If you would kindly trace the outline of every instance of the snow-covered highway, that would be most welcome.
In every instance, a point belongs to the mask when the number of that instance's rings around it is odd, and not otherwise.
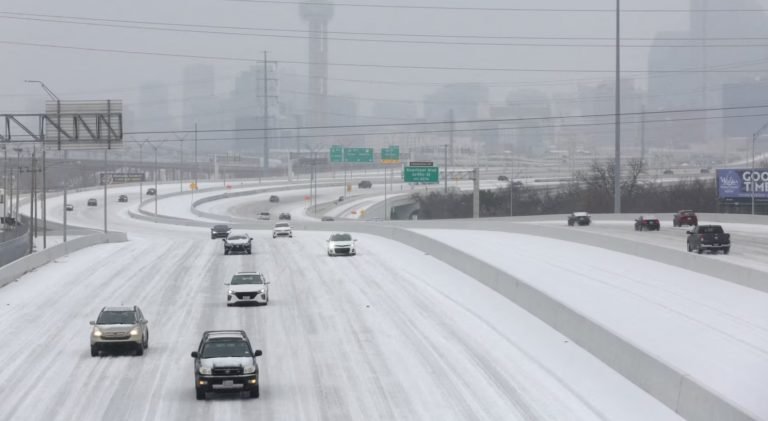
[[[1,348],[0,409],[4,419],[54,420],[296,419],[616,420],[679,419],[670,410],[562,335],[488,288],[434,258],[397,242],[370,235],[358,235],[361,254],[353,258],[328,258],[324,251],[326,233],[297,231],[294,239],[272,240],[268,231],[250,231],[255,238],[253,256],[223,256],[221,242],[209,240],[207,229],[166,225],[130,219],[127,210],[136,203],[116,204],[121,187],[110,190],[110,228],[129,232],[129,243],[103,245],[80,251],[43,267],[0,290],[0,326],[7,339]],[[265,351],[260,359],[262,392],[259,400],[242,400],[225,397],[207,402],[195,402],[190,351],[194,350],[204,329],[246,329],[256,347]],[[88,350],[88,321],[94,319],[102,305],[139,304],[150,322],[150,348],[145,356],[90,357]],[[272,281],[269,306],[226,308],[224,283],[235,271],[260,270]],[[75,207],[69,223],[100,228],[103,208]],[[95,192],[70,194],[73,203],[82,203]],[[61,214],[61,200],[50,209],[51,216]]]

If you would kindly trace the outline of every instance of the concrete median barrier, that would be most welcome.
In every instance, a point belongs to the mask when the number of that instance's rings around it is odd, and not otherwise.
[[[25,274],[56,259],[73,252],[89,247],[100,244],[109,243],[123,242],[127,241],[127,234],[120,232],[110,232],[105,234],[103,233],[93,234],[77,238],[45,249],[31,254],[14,261],[0,268],[0,287],[4,286],[16,280]]]

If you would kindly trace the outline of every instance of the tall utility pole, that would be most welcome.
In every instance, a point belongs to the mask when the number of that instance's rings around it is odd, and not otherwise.
[[[144,142],[140,142],[142,143],[139,143],[140,155],[140,166],[142,174],[141,175],[140,180],[139,199],[139,205],[141,205],[141,203],[143,195],[143,181],[145,173],[146,173],[143,167],[143,148]]]
[[[103,206],[104,212],[104,232],[106,235],[108,231],[107,220],[108,222],[107,209],[107,195],[108,191],[107,187],[111,179],[111,174],[108,173],[109,169],[108,168],[108,149],[104,149],[104,174],[102,182],[104,183],[104,202]]]
[[[615,109],[615,158],[614,181],[614,213],[621,213],[621,122],[621,96],[620,75],[621,71],[620,50],[620,0],[616,0],[616,64]]]
[[[30,174],[30,211],[29,244],[29,254],[33,253],[34,249],[33,227],[35,218],[34,211],[34,205],[36,200],[35,193],[35,183],[36,161],[35,150],[33,146]]]
[[[159,193],[157,189],[157,185],[158,169],[157,170],[158,162],[158,148],[155,144],[151,144],[154,150],[155,160],[154,164],[155,168],[154,167],[155,179],[154,181],[155,183],[154,208],[155,212],[155,222],[157,222],[158,204],[158,197]]]
[[[450,155],[450,163],[451,167],[455,167],[454,154],[454,132],[455,128],[454,123],[455,116],[454,115],[454,110],[450,108],[449,117],[449,133]]]
[[[263,114],[264,122],[263,126],[264,128],[264,136],[263,159],[263,168],[268,170],[269,166],[269,110],[268,79],[268,72],[267,51],[264,51],[264,64],[263,71],[264,69],[263,80],[264,110]]]
[[[641,128],[640,126],[641,131],[640,135],[641,145],[641,163],[645,164],[646,146],[646,123],[645,106],[643,105],[641,109]]]
[[[445,148],[444,155],[445,170],[444,171],[444,188],[446,195],[448,192],[448,151],[449,145],[445,144],[444,147]]]
[[[7,197],[8,193],[7,172],[7,145],[3,145],[4,156],[3,167],[3,217],[7,217]]]
[[[194,193],[198,188],[198,132],[197,123],[195,123],[195,127],[194,158],[195,162],[194,169],[194,186],[191,196],[194,201]]]

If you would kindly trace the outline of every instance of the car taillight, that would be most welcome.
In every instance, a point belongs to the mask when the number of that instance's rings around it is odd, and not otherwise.
[[[700,235],[700,241],[703,241],[705,236],[704,235]]]

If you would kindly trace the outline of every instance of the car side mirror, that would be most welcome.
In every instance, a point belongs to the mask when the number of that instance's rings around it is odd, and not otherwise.
[[[255,357],[262,356],[262,350],[255,350],[254,355]]]
[[[272,283],[268,281],[269,282],[265,282],[266,285],[267,283],[267,285]]]
[[[142,323],[146,323],[145,324],[149,322],[147,319],[143,319],[142,322]]]
[[[196,352],[191,352],[191,357],[194,358],[198,358],[199,355],[198,352],[194,351]]]
[[[93,326],[97,325],[96,324],[96,322],[94,321],[90,321],[89,324]]]
[[[226,238],[222,238],[222,241],[225,242],[226,242]]]

